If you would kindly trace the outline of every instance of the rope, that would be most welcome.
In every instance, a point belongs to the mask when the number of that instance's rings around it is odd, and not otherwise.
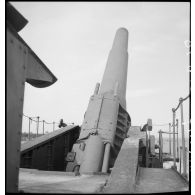
[[[53,122],[51,123],[45,121],[46,124],[53,124]]]
[[[36,117],[30,117],[24,114],[22,115],[28,118],[32,118],[30,119],[34,118],[38,118]]]
[[[53,124],[59,125],[61,123],[58,123],[54,121],[55,122],[48,122],[44,120],[39,120],[39,122],[39,123],[44,122],[46,124],[50,124],[48,125]],[[34,120],[33,118],[38,118],[38,116],[36,117],[30,117],[26,115],[23,113],[23,116],[29,119],[30,121],[31,119],[31,123],[33,121],[37,123],[38,121],[38,120]],[[71,125],[75,123],[66,123],[67,125]]]
[[[51,124],[53,125],[53,131],[55,131],[56,127],[55,129],[55,125],[57,125],[61,124],[54,121],[52,122],[48,122],[44,120],[38,120],[41,118],[39,116],[35,117],[31,117],[26,115],[23,113],[23,116],[29,119],[29,138],[31,133],[30,130],[30,126],[33,120],[36,124],[41,123],[43,123],[43,134],[46,134],[44,132],[45,128],[44,124],[52,125]],[[68,123],[65,125],[74,125],[74,123]],[[39,127],[37,126],[37,137],[38,135],[38,131]],[[32,119],[35,118],[37,119]],[[30,138],[29,139],[30,141]]]

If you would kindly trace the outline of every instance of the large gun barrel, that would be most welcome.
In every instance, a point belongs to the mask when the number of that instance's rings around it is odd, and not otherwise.
[[[112,167],[120,149],[123,141],[126,137],[126,134],[131,122],[130,117],[126,110],[126,86],[127,78],[128,56],[127,47],[128,49],[128,31],[124,28],[119,28],[116,33],[112,48],[109,54],[106,67],[101,84],[97,83],[93,94],[90,99],[87,110],[84,117],[79,138],[73,146],[72,152],[68,154],[69,158],[67,157],[68,165],[67,163],[66,171],[74,171],[76,170],[82,173],[87,172],[107,172],[110,167]]]
[[[128,45],[128,32],[125,28],[121,28],[117,30],[113,44],[111,51],[110,51],[106,67],[101,84],[100,90],[99,92],[100,94],[104,94],[108,93],[113,94],[115,90],[116,93],[117,91],[117,94],[120,100],[120,103],[125,109],[126,105],[126,98],[125,100],[126,94],[126,86],[127,78],[128,58],[128,51],[127,53]]]

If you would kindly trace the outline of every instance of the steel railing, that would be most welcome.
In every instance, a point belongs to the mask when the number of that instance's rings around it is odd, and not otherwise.
[[[186,179],[187,177],[187,149],[185,141],[184,125],[183,108],[183,102],[190,98],[190,95],[189,95],[185,98],[181,98],[180,97],[179,102],[176,108],[172,108],[172,126],[170,122],[169,125],[169,132],[164,131],[160,130],[159,133],[159,159],[162,164],[163,162],[163,138],[162,134],[169,134],[169,154],[173,153],[173,168],[177,170],[176,161],[176,155],[179,160],[179,171]],[[179,120],[177,119],[176,118],[176,112],[180,107],[180,115],[181,119],[180,119],[181,128],[181,132],[182,146],[179,147],[178,135],[179,133],[178,129],[179,125]],[[171,126],[173,129],[173,131],[171,131]],[[173,151],[171,151],[171,148],[173,148]],[[171,139],[171,135],[173,135],[172,137]],[[177,144],[177,149],[176,147]],[[183,173],[182,171],[183,169]]]

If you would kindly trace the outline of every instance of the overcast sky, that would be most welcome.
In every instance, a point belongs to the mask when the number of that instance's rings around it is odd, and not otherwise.
[[[24,113],[29,116],[40,116],[40,120],[44,119],[49,122],[58,122],[62,117],[67,124],[73,122],[78,125],[82,124],[83,117],[88,105],[89,99],[93,92],[96,83],[101,81],[106,64],[107,59],[116,31],[120,27],[124,27],[128,29],[129,33],[129,47],[128,51],[129,55],[127,89],[127,108],[132,120],[132,125],[142,125],[146,122],[148,118],[152,118],[154,124],[162,124],[172,122],[172,114],[171,109],[177,106],[180,97],[186,97],[189,93],[189,74],[188,70],[189,62],[188,48],[189,32],[189,3],[181,2],[88,2],[12,2],[12,4],[29,22],[23,30],[19,33],[32,49],[53,73],[58,79],[56,83],[47,88],[35,88],[26,83],[25,90]],[[189,111],[188,105],[189,101],[184,102],[184,121],[188,123]],[[23,131],[28,131],[28,121],[25,117],[23,120]],[[46,125],[46,130],[51,131],[53,126]],[[153,132],[157,132],[161,127],[155,127]],[[31,129],[35,132],[35,128],[32,123]],[[178,111],[177,116],[180,120],[180,115]],[[161,129],[167,130],[169,126],[163,128]]]

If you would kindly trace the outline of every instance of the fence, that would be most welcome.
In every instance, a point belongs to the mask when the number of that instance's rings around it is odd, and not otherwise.
[[[39,135],[43,135],[47,132],[46,129],[46,125],[52,125],[52,131],[55,131],[56,129],[56,125],[58,125],[61,123],[53,122],[48,122],[45,120],[40,120],[40,117],[39,116],[35,117],[31,117],[24,114],[23,113],[23,117],[27,118],[28,122],[28,140],[31,140],[31,136],[32,132],[36,132],[36,137],[41,136]],[[32,122],[36,123],[35,124],[34,129],[36,131],[33,131],[31,127],[32,127]],[[68,125],[74,125],[74,123],[65,123]],[[39,133],[40,129],[41,125],[42,127],[42,133]],[[50,131],[51,133],[51,128]],[[42,122],[42,126],[41,124]],[[47,129],[48,131],[48,128]]]

